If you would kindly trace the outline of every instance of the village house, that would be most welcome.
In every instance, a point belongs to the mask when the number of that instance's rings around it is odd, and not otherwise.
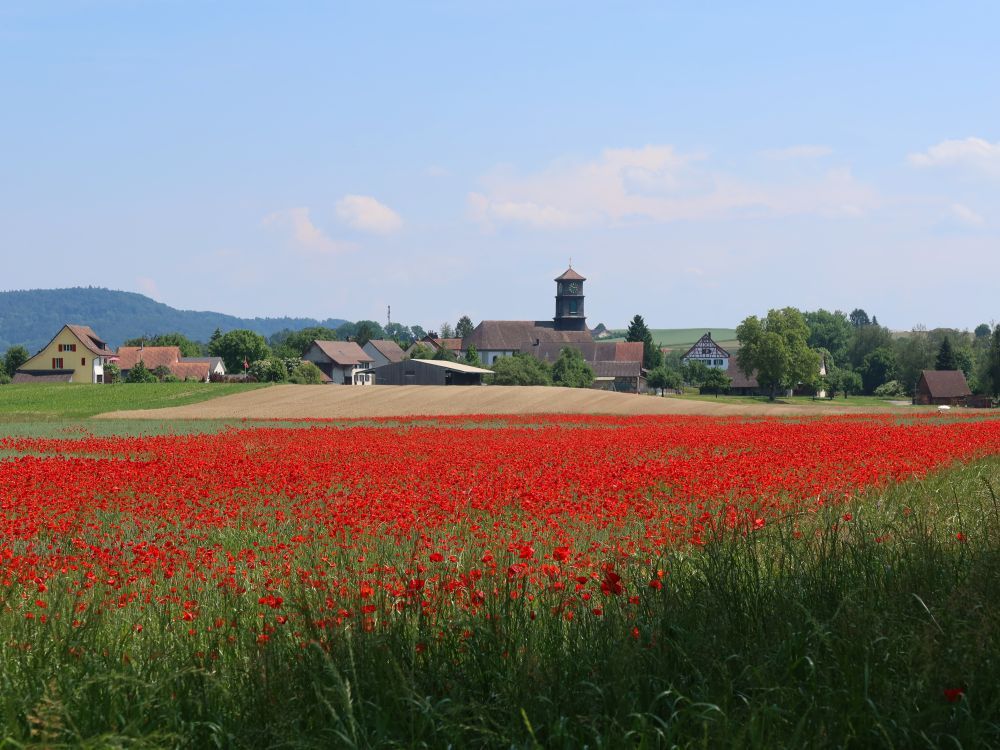
[[[682,362],[700,361],[707,366],[719,369],[726,372],[729,368],[730,353],[715,342],[712,338],[710,332],[706,332],[681,358]]]
[[[313,363],[320,369],[325,383],[339,385],[370,385],[373,379],[369,369],[375,360],[355,342],[347,341],[328,341],[314,340],[304,354],[302,359]]]
[[[118,363],[123,379],[127,378],[129,373],[138,362],[142,362],[146,369],[152,371],[161,367],[180,380],[194,380],[208,382],[213,369],[217,370],[218,366],[213,367],[211,360],[219,358],[183,358],[179,346],[131,346],[129,347],[120,347],[118,351]]]
[[[954,406],[963,405],[972,394],[963,372],[959,370],[923,370],[917,383],[913,400],[913,404],[924,405],[943,405]]]
[[[115,361],[115,353],[89,326],[66,324],[49,343],[14,372],[13,383],[57,382],[76,383],[104,383],[104,365]]]
[[[373,362],[372,367],[375,368],[388,364],[398,362],[403,360],[405,356],[404,352],[395,341],[389,340],[377,340],[373,339],[368,341],[362,348],[365,353],[372,358]]]
[[[419,344],[430,349],[436,354],[445,349],[457,358],[463,354],[463,339],[454,337],[446,338],[435,337],[428,335],[408,347],[404,355],[411,355]]]

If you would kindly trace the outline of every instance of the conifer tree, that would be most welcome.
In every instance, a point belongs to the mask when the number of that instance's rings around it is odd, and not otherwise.
[[[655,344],[651,333],[642,316],[637,314],[630,323],[626,333],[626,342],[643,342],[643,368],[649,370],[655,369],[663,364],[662,353]]]
[[[945,370],[958,370],[958,364],[955,353],[951,344],[949,337],[945,335],[940,346],[935,365],[935,369],[940,371]]]

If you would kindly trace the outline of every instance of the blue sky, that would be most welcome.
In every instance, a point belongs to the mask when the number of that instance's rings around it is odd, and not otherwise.
[[[992,3],[791,3],[632,3],[510,2],[204,2],[120,0],[6,1],[0,6],[0,138],[0,290],[95,285],[142,292],[173,306],[240,314],[384,319],[389,303],[395,320],[432,328],[465,314],[481,318],[550,318],[555,277],[572,261],[588,281],[587,319],[617,328],[638,312],[656,327],[728,326],[773,307],[865,309],[886,326],[971,326],[1000,317],[1000,50],[1000,4]]]

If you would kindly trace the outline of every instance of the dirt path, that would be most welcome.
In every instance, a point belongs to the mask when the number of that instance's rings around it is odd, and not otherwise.
[[[893,411],[888,406],[883,409],[828,405],[803,406],[749,402],[744,404],[664,398],[581,389],[538,387],[377,386],[362,387],[282,385],[240,393],[190,405],[148,410],[119,411],[102,414],[96,418],[133,419],[194,419],[349,418],[478,414],[532,414],[553,413],[630,415],[639,414],[692,414],[725,416],[826,414],[857,413],[864,411]]]

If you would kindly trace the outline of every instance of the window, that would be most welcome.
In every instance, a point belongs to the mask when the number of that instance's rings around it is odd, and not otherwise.
[[[86,366],[87,362],[86,363],[86,358],[81,358],[81,366]]]
[[[76,344],[61,344],[57,347],[59,352],[76,352]]]
[[[571,299],[569,302],[569,315],[578,315],[578,307],[577,300]]]
[[[63,358],[52,358],[52,369],[63,369]]]

